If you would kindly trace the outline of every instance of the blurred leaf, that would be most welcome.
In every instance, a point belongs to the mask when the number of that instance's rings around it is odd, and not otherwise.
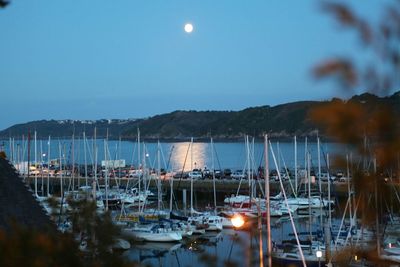
[[[350,26],[356,25],[357,21],[357,19],[354,15],[353,13],[346,5],[338,3],[328,2],[323,2],[322,7],[323,10],[334,15],[337,21],[345,25],[352,25]]]
[[[0,0],[0,8],[4,8],[10,4],[10,2],[6,0]]]
[[[344,59],[329,59],[319,64],[313,69],[313,73],[316,78],[321,79],[319,78],[333,77],[337,79],[342,85],[350,87],[357,85],[357,75],[352,63],[348,60]]]
[[[365,131],[365,120],[363,107],[359,104],[349,102],[335,101],[325,104],[323,104],[313,109],[310,113],[311,119],[324,128],[328,135],[334,137],[339,141],[348,144],[354,144],[362,142]]]

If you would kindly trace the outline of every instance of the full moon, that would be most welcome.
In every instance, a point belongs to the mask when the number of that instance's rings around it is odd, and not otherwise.
[[[193,31],[193,25],[189,23],[185,24],[184,28],[185,32],[190,33]]]

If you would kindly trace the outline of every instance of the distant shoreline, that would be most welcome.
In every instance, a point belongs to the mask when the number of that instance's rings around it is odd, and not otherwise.
[[[151,138],[141,137],[141,142],[151,143],[155,143],[159,142],[166,143],[179,143],[190,142],[192,137],[182,138],[161,138],[157,139],[155,138]],[[245,141],[245,135],[241,138],[213,138],[213,142],[224,143],[241,143]],[[275,142],[284,142],[286,143],[293,142],[295,136],[289,137],[275,137],[271,136],[268,140],[272,140]],[[307,137],[307,141],[312,143],[317,142],[317,136],[301,136],[297,136],[297,142],[303,143],[306,137]],[[211,138],[205,138],[201,137],[199,138],[193,137],[193,143],[209,143]],[[323,136],[320,136],[320,139],[324,142],[336,143],[337,142],[335,139]],[[71,140],[73,136],[64,136],[62,137],[50,137],[54,140]],[[138,140],[135,138],[121,138],[121,141],[128,141],[135,142]],[[260,137],[254,137],[254,142],[259,143],[264,142],[264,139]],[[0,146],[2,142],[7,142],[11,139],[7,138],[0,138]],[[49,137],[37,137],[37,140],[47,141]],[[103,140],[107,137],[103,136],[99,136],[95,139],[99,140]],[[109,141],[119,141],[119,138],[108,138]],[[23,138],[16,137],[10,137],[19,141]],[[75,136],[75,141],[79,140],[81,136]],[[251,142],[253,140],[253,136],[249,136]],[[25,136],[23,140],[27,141],[27,136]],[[31,135],[31,142],[35,141]],[[92,136],[87,136],[88,139],[92,139]]]

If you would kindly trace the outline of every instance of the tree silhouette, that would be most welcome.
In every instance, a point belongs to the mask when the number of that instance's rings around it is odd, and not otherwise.
[[[4,0],[0,0],[0,8],[4,8],[9,5],[9,1]]]
[[[350,102],[338,100],[331,103],[322,105],[313,110],[310,115],[313,120],[323,127],[328,134],[343,143],[355,148],[363,161],[373,163],[360,166],[353,162],[349,162],[352,173],[355,199],[360,200],[357,214],[362,214],[362,224],[373,228],[380,233],[376,226],[385,222],[385,207],[392,202],[391,196],[399,189],[395,182],[396,177],[400,178],[399,167],[400,137],[400,122],[394,115],[394,110],[386,105],[376,102],[372,111],[367,112],[364,101]],[[329,14],[345,29],[353,30],[360,39],[360,44],[369,63],[360,63],[350,58],[341,57],[325,59],[313,69],[313,74],[317,79],[328,78],[333,78],[345,93],[354,93],[359,88],[363,88],[368,92],[383,95],[398,89],[400,85],[400,1],[394,1],[386,6],[380,23],[371,23],[361,17],[343,3],[323,2],[322,9]],[[355,249],[357,254],[383,267],[387,263],[379,258],[380,247],[369,250]],[[348,162],[344,157],[336,158],[335,164],[338,168],[345,169]],[[346,258],[350,254],[342,253],[340,259]],[[382,242],[380,235],[376,241],[378,245]],[[398,202],[395,208],[398,214],[399,208]]]

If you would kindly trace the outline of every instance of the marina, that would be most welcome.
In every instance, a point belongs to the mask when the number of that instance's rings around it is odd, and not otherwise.
[[[374,249],[376,230],[359,228],[356,203],[354,196],[350,169],[329,169],[329,157],[321,153],[320,141],[300,143],[304,150],[299,153],[296,140],[292,143],[250,143],[247,136],[244,148],[236,143],[194,143],[152,144],[99,140],[83,148],[75,139],[58,141],[58,153],[51,146],[51,138],[47,140],[47,155],[41,140],[34,139],[32,144],[27,145],[28,140],[8,140],[8,151],[16,171],[49,215],[58,222],[60,231],[70,231],[69,214],[71,201],[96,199],[97,213],[109,212],[114,223],[120,230],[119,248],[124,247],[123,258],[156,266],[172,265],[221,265],[225,262],[249,266],[269,265],[271,259],[275,266],[286,266],[291,263],[297,266],[322,266],[330,261],[339,266],[349,266],[339,262],[341,252],[358,246],[367,249]],[[389,234],[382,239],[383,253],[392,260],[397,258],[396,234]],[[394,211],[400,205],[394,204],[391,208],[393,212],[379,231],[391,229],[397,215]],[[235,156],[242,154],[243,163],[235,166],[232,161],[225,161],[223,154],[231,155],[234,149]],[[395,175],[381,178],[396,193],[399,189]],[[183,165],[179,168],[168,168],[162,150],[163,146],[170,149],[169,161],[175,159],[171,165]],[[59,208],[55,210],[46,204],[49,195],[55,198]],[[218,159],[218,170],[215,166],[215,148],[219,146],[225,147]],[[343,147],[327,143],[324,149],[339,152]],[[121,152],[132,156],[132,165],[126,164]],[[361,264],[363,258],[356,255],[350,256],[357,264]],[[184,151],[185,157],[173,155],[174,147],[178,151]],[[28,161],[27,154],[20,153],[33,145]],[[270,149],[266,162],[264,146]],[[279,165],[273,148],[279,151]],[[124,145],[133,148],[128,154]],[[51,158],[47,156],[58,154],[60,158]],[[81,244],[83,250],[86,243],[83,238]],[[96,154],[102,150],[102,159]],[[263,193],[269,191],[269,200]],[[323,156],[326,166],[321,166]],[[224,167],[220,162],[229,162]],[[110,160],[112,154],[119,155]],[[266,173],[265,162],[269,163]],[[115,151],[109,150],[115,144]],[[364,166],[373,166],[368,162]],[[91,154],[91,161],[86,157]],[[210,260],[203,262],[204,257]]]

